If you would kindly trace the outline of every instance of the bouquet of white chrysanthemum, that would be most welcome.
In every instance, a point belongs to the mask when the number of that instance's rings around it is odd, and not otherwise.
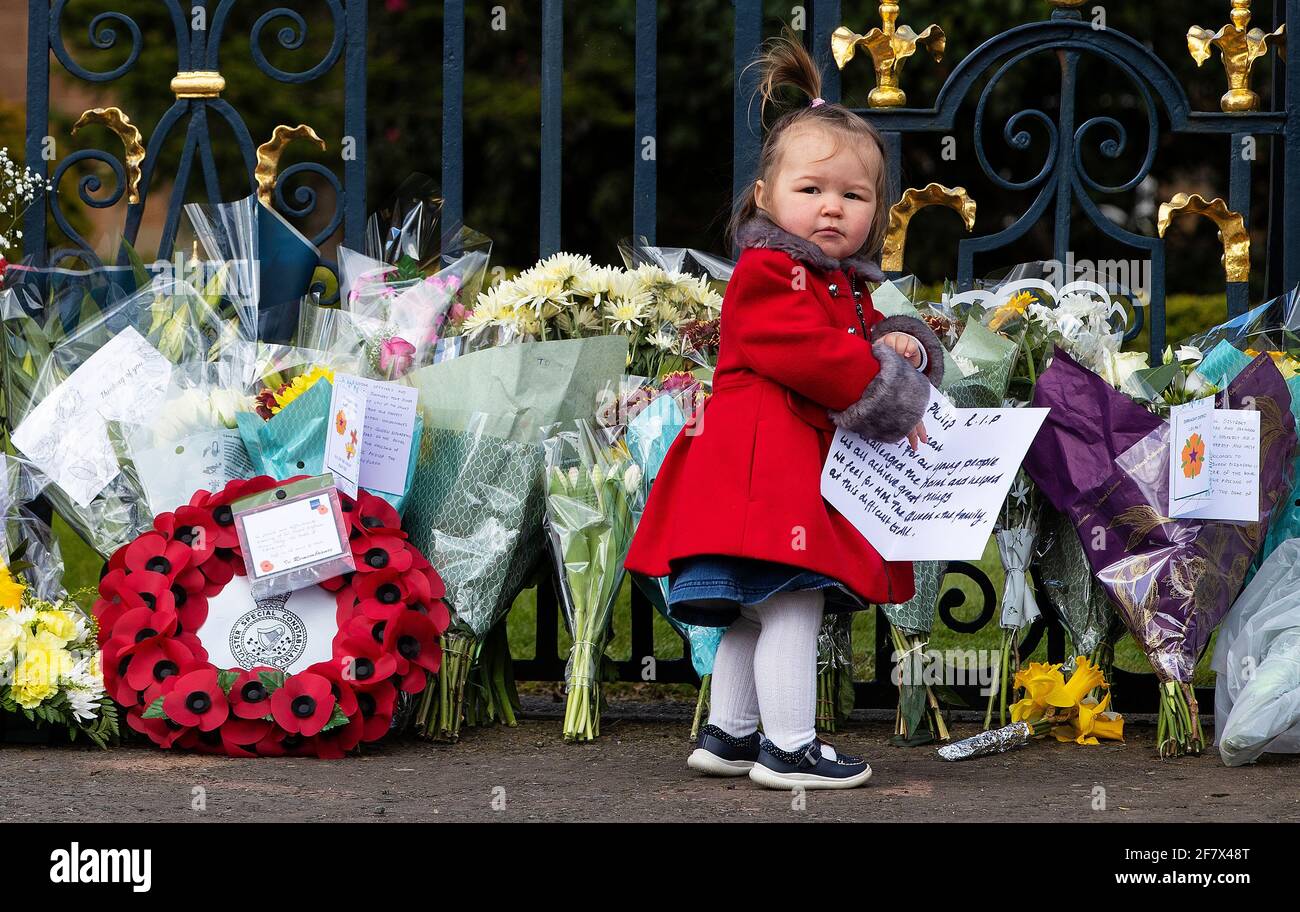
[[[539,341],[619,334],[631,337],[628,373],[654,378],[687,366],[693,361],[689,328],[718,319],[723,298],[711,279],[667,270],[649,262],[630,268],[595,266],[588,256],[557,253],[510,279],[497,283],[478,296],[476,305],[465,317],[460,329],[471,349],[517,341]]]

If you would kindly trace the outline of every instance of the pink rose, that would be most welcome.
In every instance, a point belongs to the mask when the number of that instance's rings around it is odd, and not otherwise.
[[[389,380],[394,379],[407,373],[413,365],[416,348],[401,337],[393,336],[383,342],[380,351],[380,369]]]

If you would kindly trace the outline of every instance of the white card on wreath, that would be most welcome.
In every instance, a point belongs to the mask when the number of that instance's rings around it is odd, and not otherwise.
[[[913,452],[906,440],[896,444],[873,440],[837,428],[821,477],[821,492],[825,499],[850,521],[886,560],[980,560],[1002,505],[1026,452],[1050,409],[1044,408],[957,408],[933,385],[923,420],[929,440]]]

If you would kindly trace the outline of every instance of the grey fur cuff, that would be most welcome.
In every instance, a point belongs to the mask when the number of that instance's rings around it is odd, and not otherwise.
[[[940,387],[944,372],[944,350],[938,337],[923,320],[905,315],[887,316],[872,328],[872,343],[876,342],[889,332],[900,332],[913,335],[923,347],[928,361],[924,373],[934,387]]]
[[[872,351],[880,365],[880,371],[868,384],[858,401],[842,411],[829,411],[829,417],[838,426],[854,432],[866,438],[892,443],[900,441],[922,420],[929,398],[930,382],[901,355],[881,341],[873,342]]]

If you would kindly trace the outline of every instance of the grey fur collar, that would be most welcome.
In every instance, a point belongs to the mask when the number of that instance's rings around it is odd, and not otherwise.
[[[759,211],[756,215],[741,225],[736,234],[736,241],[739,248],[764,247],[779,250],[788,254],[793,258],[827,272],[839,269],[847,273],[851,271],[870,281],[883,282],[885,278],[879,264],[862,257],[848,257],[838,260],[824,253],[816,243],[789,233],[774,222],[766,213]]]

